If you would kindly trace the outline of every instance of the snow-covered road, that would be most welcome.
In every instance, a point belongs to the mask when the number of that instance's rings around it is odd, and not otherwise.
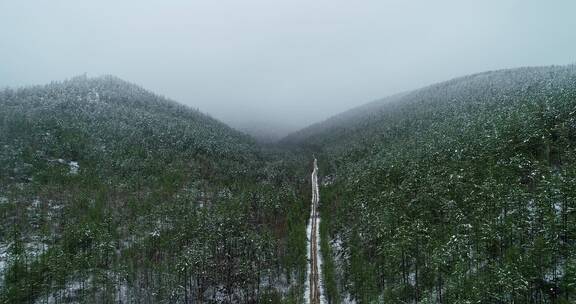
[[[317,160],[314,158],[314,168],[311,176],[312,192],[311,211],[310,218],[307,229],[308,241],[309,239],[307,252],[309,263],[307,269],[307,282],[305,298],[306,303],[314,304],[325,303],[324,293],[322,285],[322,262],[320,254],[320,243],[319,228],[320,220],[318,210],[319,197],[318,174]]]

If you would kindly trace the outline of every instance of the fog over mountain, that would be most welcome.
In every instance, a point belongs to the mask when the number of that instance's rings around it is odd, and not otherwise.
[[[576,4],[569,0],[549,2],[542,1],[496,0],[469,2],[452,0],[432,1],[364,1],[360,3],[345,1],[282,1],[250,0],[141,2],[133,0],[120,2],[108,0],[85,2],[65,1],[1,1],[0,10],[0,87],[47,83],[85,73],[91,76],[112,74],[191,106],[242,129],[251,129],[254,125],[269,126],[264,129],[280,136],[371,100],[470,73],[513,67],[572,63],[576,61],[576,20],[573,16]]]

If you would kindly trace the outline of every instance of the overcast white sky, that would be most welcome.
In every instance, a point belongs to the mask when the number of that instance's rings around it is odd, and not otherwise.
[[[301,127],[355,106],[392,94],[462,75],[489,70],[530,65],[568,64],[576,62],[576,0],[488,0],[476,1],[454,0],[376,0],[372,1],[314,0],[250,0],[162,1],[124,0],[62,1],[0,0],[0,87],[48,83],[85,73],[91,76],[112,74],[183,103],[196,107],[226,121],[266,120],[274,123]]]

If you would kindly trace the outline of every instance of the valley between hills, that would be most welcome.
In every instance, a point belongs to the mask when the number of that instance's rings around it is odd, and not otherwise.
[[[209,116],[114,76],[76,77],[60,82],[0,91],[0,303],[574,303],[576,293],[576,65],[498,70],[465,76],[377,100],[302,129],[272,144],[263,144]]]

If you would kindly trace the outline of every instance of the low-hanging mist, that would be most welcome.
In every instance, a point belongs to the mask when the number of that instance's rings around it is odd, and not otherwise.
[[[277,137],[371,100],[470,73],[512,67],[571,63],[575,61],[576,21],[572,15],[576,8],[572,1],[557,1],[553,5],[540,1],[494,0],[471,3],[459,1],[365,1],[359,4],[342,1],[269,1],[259,0],[237,1],[188,1],[152,2],[110,0],[83,2],[66,0],[49,2],[27,1],[3,1],[0,5],[0,87],[47,83],[86,73],[90,76],[112,74],[199,109],[240,129],[253,130],[255,125]]]

